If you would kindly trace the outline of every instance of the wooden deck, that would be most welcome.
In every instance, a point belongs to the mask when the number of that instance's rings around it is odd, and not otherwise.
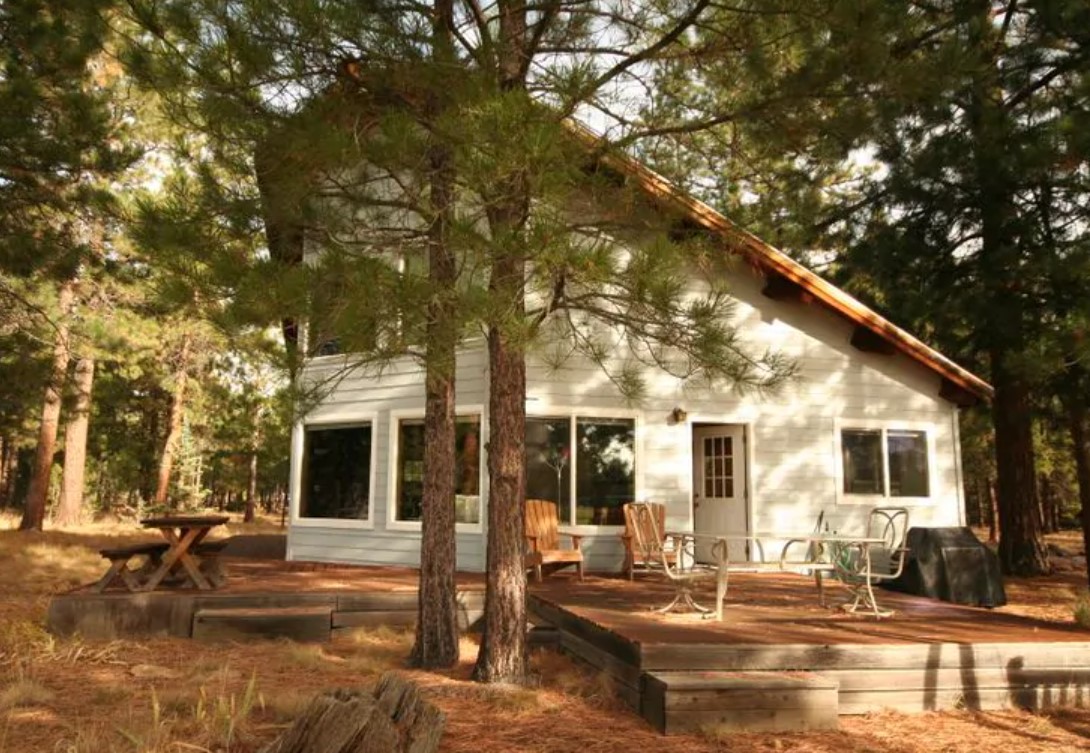
[[[533,589],[529,604],[535,617],[560,629],[562,647],[609,674],[628,703],[665,731],[687,728],[683,721],[696,704],[705,716],[754,728],[771,719],[783,729],[807,728],[820,701],[795,704],[799,712],[793,716],[765,709],[755,726],[735,707],[708,708],[717,676],[722,682],[721,698],[747,676],[759,692],[750,697],[768,696],[784,677],[803,677],[820,687],[822,680],[837,683],[837,714],[856,714],[887,709],[909,712],[958,707],[987,710],[1014,706],[1030,708],[1090,704],[1090,632],[1081,628],[882,591],[879,600],[897,612],[882,621],[819,607],[812,581],[796,575],[733,575],[722,623],[695,615],[659,615],[650,610],[671,601],[671,585],[648,575],[633,582],[592,577],[582,584],[557,577]],[[831,605],[844,599],[843,589],[833,582],[827,590]],[[675,700],[663,702],[663,690],[673,683]],[[700,698],[686,689],[700,687]]]
[[[168,588],[136,594],[117,589],[99,594],[84,586],[51,598],[46,626],[57,635],[81,634],[85,637],[107,639],[128,636],[167,635],[207,640],[242,639],[253,637],[286,637],[301,641],[326,641],[358,628],[412,625],[416,620],[418,572],[412,568],[365,566],[343,566],[258,559],[223,558],[228,575],[227,586],[213,591]],[[483,616],[483,575],[459,573],[457,577],[460,609],[459,618],[462,629],[469,629]]]

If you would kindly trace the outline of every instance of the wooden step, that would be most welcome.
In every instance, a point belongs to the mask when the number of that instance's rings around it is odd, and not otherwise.
[[[192,637],[199,640],[245,640],[255,638],[287,638],[301,642],[325,642],[331,640],[332,608],[328,606],[306,606],[302,607],[261,608],[203,608],[196,611],[193,618]]]
[[[640,714],[664,734],[700,732],[712,728],[720,730],[778,732],[836,729],[838,713],[838,686],[837,681],[805,673],[721,672],[644,672]]]

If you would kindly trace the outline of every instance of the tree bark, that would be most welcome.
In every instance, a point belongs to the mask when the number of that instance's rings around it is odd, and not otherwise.
[[[1079,393],[1065,399],[1065,405],[1076,468],[1080,506],[1080,517],[1083,539],[1084,551],[1087,561],[1087,581],[1090,585],[1090,428],[1086,403]]]
[[[989,528],[989,543],[997,544],[998,540],[998,500],[995,483],[991,478],[987,478],[987,485],[989,508],[988,526]]]
[[[453,667],[460,657],[457,619],[455,486],[456,460],[455,374],[458,331],[456,301],[457,266],[450,240],[454,208],[455,160],[439,135],[429,147],[429,200],[432,218],[428,234],[429,282],[431,293],[426,317],[425,435],[422,528],[417,625],[409,663],[419,668]],[[433,35],[437,65],[433,75],[447,75],[446,67],[454,63],[449,30],[453,27],[453,0],[436,0]],[[435,94],[426,118],[441,117],[446,107],[441,90]]]
[[[10,502],[10,496],[9,491],[12,475],[12,467],[10,461],[15,449],[13,439],[9,436],[0,436],[0,508],[5,508],[9,506]]]
[[[59,292],[59,316],[56,326],[52,368],[45,389],[32,475],[19,530],[42,530],[46,510],[62,400],[62,393],[69,361],[69,315],[74,304],[74,279],[63,283]]]
[[[251,452],[249,457],[248,472],[248,479],[246,499],[244,511],[243,522],[250,523],[255,520],[255,511],[257,490],[258,472],[258,453],[256,447]]]
[[[164,505],[168,498],[170,479],[178,443],[181,437],[185,407],[192,336],[187,332],[183,337],[175,371],[175,387],[173,392],[168,429],[160,459],[154,503],[158,506]]]
[[[530,188],[525,173],[514,165],[499,175],[486,207],[493,249],[489,285],[490,297],[505,314],[489,325],[489,444],[488,448],[489,494],[486,595],[484,632],[473,678],[483,682],[524,682],[527,675],[526,577],[524,563],[525,434],[526,377],[525,354],[521,334],[525,319],[526,224],[530,203]],[[528,54],[527,4],[520,2],[500,3],[499,8],[499,41],[495,58],[498,87],[506,93],[525,89],[523,66]]]
[[[1031,402],[1029,389],[1021,380],[1010,378],[1001,364],[993,367],[995,394],[992,407],[995,430],[998,514],[1000,531],[998,553],[1001,565],[1006,573],[1020,575],[1040,575],[1050,572],[1047,551],[1044,546],[1034,471],[1034,458],[1031,416]]]
[[[65,450],[61,494],[54,520],[55,524],[62,527],[77,525],[82,518],[87,449],[87,441],[95,367],[95,360],[86,355],[78,360],[75,368],[74,381],[76,396],[73,413],[67,424],[65,436]]]
[[[1043,544],[1037,494],[1032,427],[1033,407],[1029,379],[1017,361],[1029,338],[1027,303],[1015,277],[1022,258],[1014,195],[1017,178],[1009,153],[1010,115],[1004,109],[998,57],[1005,43],[993,19],[991,0],[977,0],[967,7],[967,39],[978,59],[973,71],[972,91],[967,113],[973,141],[975,194],[980,218],[981,243],[976,263],[981,290],[981,303],[986,319],[978,325],[977,338],[989,356],[995,395],[992,403],[997,467],[997,490],[1000,534],[998,552],[1002,568],[1007,574],[1036,575],[1050,572],[1047,554]]]

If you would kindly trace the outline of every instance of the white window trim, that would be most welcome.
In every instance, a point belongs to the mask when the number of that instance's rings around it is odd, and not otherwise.
[[[420,532],[422,528],[422,521],[402,521],[396,519],[397,503],[397,476],[400,446],[399,441],[399,426],[401,421],[407,419],[423,419],[426,413],[421,409],[398,409],[390,411],[389,440],[389,460],[385,530],[398,531]],[[456,417],[474,415],[479,417],[481,427],[479,461],[479,503],[480,507],[478,523],[455,523],[456,533],[482,533],[486,513],[484,487],[487,482],[485,473],[486,463],[486,426],[487,421],[483,404],[456,405],[455,413]]]
[[[290,525],[308,528],[337,528],[357,530],[369,530],[374,529],[377,456],[378,417],[376,413],[362,413],[354,415],[350,418],[341,416],[325,418],[318,418],[296,422],[293,430],[292,441],[291,492],[290,505]],[[305,448],[305,433],[307,429],[327,429],[359,427],[364,424],[370,424],[372,433],[371,442],[368,511],[367,520],[350,519],[301,517],[300,512],[303,453]]]
[[[893,421],[869,418],[863,419],[835,418],[834,423],[834,456],[836,504],[841,505],[860,505],[869,506],[890,505],[913,506],[936,505],[938,497],[934,494],[937,481],[935,443],[939,425],[933,422]],[[894,497],[889,494],[890,483],[887,435],[888,431],[921,431],[925,433],[927,461],[929,497]],[[884,490],[883,494],[849,494],[844,491],[844,473],[842,447],[842,431],[851,429],[881,431],[881,448]]]
[[[570,464],[573,468],[576,461],[576,451],[574,446],[577,419],[630,419],[634,420],[635,438],[634,480],[635,484],[634,501],[644,501],[643,466],[644,449],[643,444],[644,429],[643,412],[639,410],[610,408],[578,407],[549,404],[545,402],[527,402],[526,418],[540,418],[569,419],[572,444]],[[566,524],[561,521],[561,528],[585,535],[611,535],[623,531],[624,525],[610,525]],[[577,498],[576,491],[577,473],[571,472],[570,478],[569,501],[574,505]]]

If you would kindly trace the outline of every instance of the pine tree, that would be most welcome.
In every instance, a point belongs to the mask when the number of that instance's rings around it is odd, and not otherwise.
[[[754,15],[759,31],[798,22],[803,32],[784,30],[796,43],[791,56],[723,55],[707,37],[708,57],[697,85],[729,76],[743,85],[722,96],[710,95],[704,111],[728,124],[695,143],[701,154],[718,154],[732,176],[731,159],[744,158],[755,134],[769,134],[772,144],[788,142],[792,161],[823,165],[812,201],[798,204],[785,241],[796,256],[820,249],[837,280],[897,321],[970,366],[987,371],[996,391],[991,408],[994,421],[1001,559],[1006,572],[1032,574],[1048,571],[1038,510],[1032,434],[1035,397],[1057,362],[1039,356],[1060,312],[1049,279],[1069,262],[1086,225],[1083,179],[1087,156],[1085,136],[1087,69],[1084,2],[1014,3],[969,1],[949,3],[832,3],[799,18],[799,3],[766,5],[773,20]],[[718,199],[733,214],[752,212],[774,217],[780,202],[774,191],[752,205],[753,183],[738,181],[742,194],[720,191]],[[755,167],[793,190],[794,178],[773,163],[757,160]],[[856,179],[847,183],[835,178],[839,170]],[[751,113],[757,117],[743,124],[737,116]],[[730,98],[737,90],[746,95],[740,102]]]
[[[256,280],[279,292],[264,309],[272,320],[294,319],[305,309],[313,341],[336,340],[355,366],[375,368],[405,354],[421,359],[428,373],[429,423],[437,437],[450,435],[450,339],[485,330],[490,358],[489,535],[486,630],[475,676],[486,681],[520,681],[526,674],[522,525],[526,356],[530,348],[590,360],[604,368],[622,393],[637,400],[643,390],[636,362],[650,363],[683,377],[744,388],[772,388],[790,375],[791,365],[771,354],[752,355],[729,325],[731,304],[722,283],[723,265],[700,237],[674,243],[675,219],[630,209],[641,200],[636,189],[617,188],[616,173],[603,166],[611,144],[594,141],[566,120],[578,107],[600,105],[681,41],[711,4],[697,0],[679,10],[639,3],[616,14],[608,35],[594,21],[605,5],[558,1],[539,11],[520,2],[499,2],[477,15],[463,2],[392,14],[381,6],[298,4],[289,23],[251,6],[228,12],[217,3],[134,5],[134,19],[148,32],[129,60],[135,75],[154,84],[209,140],[220,171],[230,168],[240,181],[256,164],[259,204],[249,204],[251,217],[263,216],[272,264],[253,263],[229,284],[242,300]],[[438,569],[424,571],[422,590],[437,594],[436,619],[423,620],[418,645],[444,646],[453,550]],[[438,459],[448,458],[445,438],[442,453],[429,457],[429,487],[436,495],[426,525],[445,541],[453,539],[449,480]],[[313,265],[279,267],[287,259],[299,260],[296,241],[301,227],[322,248]],[[626,228],[658,239],[622,255],[610,234]],[[456,270],[484,270],[444,286],[445,246],[456,253]],[[689,301],[687,283],[693,269],[705,276],[710,291],[702,301]],[[422,245],[431,252],[427,275],[411,264],[394,268],[390,256],[412,260]],[[248,205],[236,195],[223,194],[216,217]],[[599,214],[590,222],[565,210],[582,202]],[[622,345],[632,351],[631,361],[617,364],[609,352]],[[243,232],[252,220],[239,218],[228,230]],[[320,285],[321,297],[301,295],[309,284]],[[453,37],[451,54],[432,54]],[[216,240],[188,248],[216,248]]]

